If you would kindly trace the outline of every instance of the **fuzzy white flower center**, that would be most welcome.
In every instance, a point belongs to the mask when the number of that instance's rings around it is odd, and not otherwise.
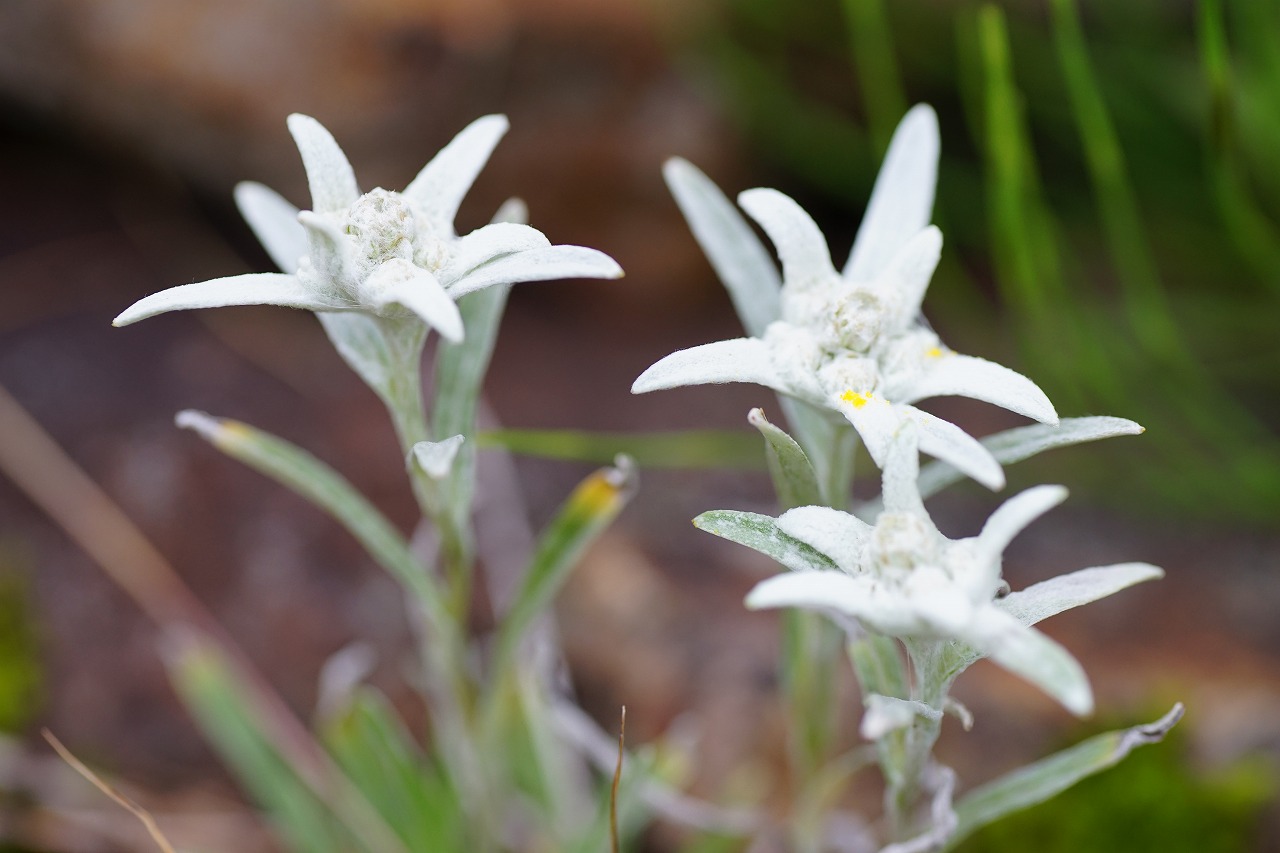
[[[869,564],[876,573],[887,578],[903,578],[921,566],[936,566],[940,564],[942,556],[938,535],[928,521],[912,513],[884,512],[878,518],[868,546]]]
[[[856,290],[848,296],[837,301],[828,314],[831,338],[839,347],[859,353],[865,353],[871,350],[879,337],[884,324],[885,308],[876,296],[863,290]]]
[[[378,188],[360,197],[348,208],[344,230],[354,241],[354,260],[371,270],[385,261],[397,258],[412,260],[414,255],[414,242],[418,235],[417,222],[411,205],[397,193]]]

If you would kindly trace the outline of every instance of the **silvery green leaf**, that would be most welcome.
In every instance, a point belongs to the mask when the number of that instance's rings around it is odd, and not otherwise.
[[[909,685],[899,644],[895,639],[881,635],[870,634],[850,641],[847,649],[863,694],[875,693],[902,698],[909,695]]]
[[[175,420],[178,426],[193,430],[220,450],[286,486],[333,516],[352,534],[379,564],[415,593],[433,629],[444,630],[451,621],[434,577],[410,550],[408,544],[384,516],[333,469],[295,445],[239,422],[215,417],[188,409],[178,414]]]
[[[442,480],[450,474],[456,457],[465,440],[463,435],[458,434],[437,442],[423,441],[417,443],[412,447],[414,461],[431,479]]]
[[[765,440],[766,459],[780,503],[785,509],[822,503],[821,494],[812,465],[800,445],[783,430],[769,422],[760,408],[749,411],[748,420],[761,434]]]
[[[301,155],[306,172],[313,203],[311,208],[318,213],[328,213],[340,210],[352,204],[360,195],[352,167],[343,152],[327,129],[312,117],[294,113],[288,117],[287,124]]]
[[[738,338],[700,345],[672,353],[649,367],[634,381],[631,392],[637,394],[689,385],[735,382],[749,382],[784,391],[789,385],[776,367],[771,349],[764,341],[756,338]]]
[[[852,515],[829,507],[812,505],[791,509],[779,517],[776,522],[778,529],[787,535],[812,547],[831,559],[841,570],[852,573],[859,571],[865,545],[872,531],[871,526]]]
[[[323,299],[302,285],[295,276],[281,273],[255,273],[216,279],[174,287],[150,295],[136,302],[116,317],[113,326],[124,326],[160,314],[173,311],[217,307],[257,305],[274,305],[318,311],[347,307],[339,303]]]
[[[973,622],[962,639],[1002,666],[1039,687],[1077,716],[1086,716],[1094,710],[1092,692],[1082,667],[1062,646],[1037,630],[1026,625],[1007,613],[996,608],[985,608]]]
[[[928,105],[920,104],[908,111],[896,130],[891,141],[843,274],[847,281],[866,281],[876,278],[903,244],[929,224],[933,205],[940,146],[936,114]]]
[[[340,355],[366,383],[376,390],[387,388],[391,360],[386,339],[377,320],[369,315],[353,312],[319,312],[317,316],[331,341]]]
[[[1145,429],[1133,421],[1121,418],[1104,416],[1063,418],[1057,425],[1037,424],[1004,431],[984,438],[982,444],[1000,464],[1011,464],[1031,457],[1046,450],[1118,436],[1141,434]],[[925,466],[921,472],[919,482],[922,495],[928,497],[962,479],[965,475],[947,462],[938,461]]]
[[[270,257],[283,272],[290,274],[296,273],[301,258],[307,254],[308,248],[306,232],[298,220],[298,209],[273,190],[257,182],[241,182],[234,188],[234,198],[240,212],[266,250]]]
[[[513,665],[516,648],[532,623],[549,605],[585,549],[617,515],[634,494],[637,482],[633,463],[627,457],[619,457],[614,467],[600,469],[582,481],[561,507],[556,516],[541,533],[527,571],[510,610],[501,618],[497,643],[497,670]]]
[[[1009,814],[1048,800],[1085,778],[1115,765],[1137,747],[1161,741],[1182,717],[1184,707],[1179,703],[1164,717],[1153,723],[1099,735],[1049,757],[1011,772],[968,793],[954,807],[959,822],[944,849],[952,849],[975,831]]]
[[[774,244],[782,264],[784,287],[798,291],[829,286],[836,276],[825,237],[813,219],[793,200],[777,190],[761,188],[744,191],[738,198],[739,203],[763,228]]]
[[[902,403],[912,403],[932,397],[955,395],[985,401],[1046,424],[1055,425],[1060,421],[1054,407],[1042,390],[1028,378],[1004,366],[976,357],[945,352],[927,359],[925,370],[901,388],[895,400]]]
[[[693,522],[699,529],[744,545],[765,554],[793,571],[822,570],[836,570],[837,566],[829,557],[807,544],[784,533],[772,517],[754,513],[730,510],[714,510],[699,515]]]
[[[1163,570],[1150,564],[1135,562],[1085,569],[1059,576],[1012,593],[996,602],[996,606],[1018,619],[1022,624],[1031,625],[1056,614],[1099,600],[1138,583],[1163,577]]]
[[[409,310],[430,327],[435,329],[446,339],[454,342],[461,341],[464,336],[463,320],[454,301],[429,271],[399,257],[384,262],[368,277],[366,288],[370,302],[380,310],[392,305],[398,305]]]
[[[994,607],[1014,618],[1023,625],[1030,626],[1059,613],[1102,599],[1138,583],[1163,577],[1163,570],[1145,563],[1126,563],[1112,566],[1088,568],[1057,577],[1012,593],[994,602]],[[952,679],[982,657],[983,653],[971,645],[957,643],[950,646],[945,652],[945,662],[942,667],[946,678]]]
[[[499,257],[472,270],[450,285],[449,292],[455,299],[465,294],[498,284],[581,278],[615,279],[623,276],[623,270],[613,259],[601,252],[584,247],[567,245],[555,245],[523,251]]]
[[[462,131],[426,165],[406,188],[403,194],[424,209],[435,222],[452,223],[464,197],[487,162],[494,149],[509,128],[509,122],[504,115],[488,115],[475,120]]]
[[[673,158],[664,164],[664,177],[693,234],[728,292],[744,328],[749,335],[760,337],[768,325],[779,317],[781,280],[776,266],[754,231],[725,195],[698,169],[683,159]]]

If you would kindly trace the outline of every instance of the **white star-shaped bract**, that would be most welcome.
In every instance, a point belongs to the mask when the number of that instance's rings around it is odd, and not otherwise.
[[[758,275],[751,286],[770,310],[755,309],[753,336],[711,343],[673,353],[650,367],[633,383],[634,394],[686,385],[733,382],[755,383],[842,415],[857,429],[873,459],[882,467],[890,438],[905,420],[917,424],[921,450],[949,463],[992,488],[1004,483],[1001,467],[979,443],[959,428],[912,405],[934,396],[959,395],[990,402],[1044,423],[1058,424],[1057,414],[1045,394],[1029,379],[996,363],[951,352],[920,317],[921,302],[941,254],[941,231],[929,224],[936,180],[939,144],[936,118],[931,108],[920,104],[907,114],[894,135],[849,258],[841,273],[834,268],[826,240],[812,218],[790,197],[771,189],[751,189],[739,195],[739,203],[773,241],[783,270],[775,309],[766,276]],[[671,162],[667,178],[704,244],[734,241],[743,248],[752,241],[748,228],[734,223],[732,210],[716,209],[708,194],[707,179],[682,160]],[[747,269],[720,268],[725,280],[750,278]]]
[[[1162,576],[1160,568],[1134,563],[1082,570],[1003,597],[1002,560],[1003,550],[1022,529],[1067,496],[1062,486],[1040,486],[1026,490],[998,507],[977,536],[953,541],[940,533],[924,508],[917,486],[918,462],[915,428],[907,423],[888,445],[883,480],[885,508],[873,525],[838,510],[814,506],[791,509],[770,525],[768,517],[715,514],[698,526],[779,558],[794,571],[763,580],[745,599],[749,608],[799,607],[853,618],[874,633],[911,640],[956,643],[968,648],[955,654],[959,669],[983,655],[1036,684],[1077,715],[1092,710],[1092,694],[1082,668],[1064,648],[1030,625],[1052,614],[1101,598],[1135,583]]]
[[[617,278],[623,273],[617,263],[603,253],[583,247],[551,244],[542,233],[527,225],[503,222],[486,225],[459,238],[453,222],[464,197],[509,125],[505,116],[491,115],[475,120],[434,157],[401,193],[378,188],[361,195],[350,163],[330,133],[315,119],[294,113],[287,122],[304,162],[312,199],[312,209],[300,212],[269,188],[252,182],[237,185],[235,196],[241,211],[283,273],[246,274],[179,286],[150,295],[125,310],[114,321],[118,327],[168,311],[236,305],[271,304],[323,312],[360,312],[379,317],[416,316],[451,342],[463,339],[463,322],[454,301],[462,295],[497,284],[563,278]]]

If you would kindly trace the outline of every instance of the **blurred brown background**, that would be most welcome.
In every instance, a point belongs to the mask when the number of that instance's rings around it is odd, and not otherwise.
[[[491,111],[509,114],[512,129],[465,203],[459,225],[475,228],[510,194],[528,201],[533,223],[558,243],[586,244],[612,254],[628,272],[623,281],[530,284],[515,288],[488,385],[494,419],[510,426],[622,430],[741,426],[751,405],[777,406],[761,389],[737,386],[630,397],[627,387],[643,368],[674,349],[739,333],[728,304],[660,180],[661,161],[678,153],[703,167],[728,192],[787,179],[744,142],[685,38],[718,11],[711,5],[639,0],[438,0],[434,3],[276,0],[8,0],[0,6],[0,381],[142,527],[302,716],[311,713],[322,661],[356,637],[372,639],[382,655],[374,680],[395,691],[406,634],[396,588],[330,520],[171,425],[174,411],[191,407],[243,420],[295,441],[335,465],[406,529],[415,511],[378,401],[337,360],[311,316],[272,308],[170,315],[118,331],[109,319],[138,297],[169,285],[270,267],[230,202],[235,180],[258,179],[301,204],[306,183],[283,119],[294,110],[318,117],[345,147],[363,187],[399,187],[469,120]],[[94,851],[142,845],[130,818],[57,769],[36,733],[42,724],[209,850],[272,849],[167,687],[153,626],[14,486],[0,479],[0,570],[15,647],[34,649],[40,677],[13,683],[24,707],[0,758],[0,849]],[[696,785],[714,793],[746,755],[767,771],[781,751],[774,687],[775,619],[743,611],[740,598],[768,564],[690,528],[687,519],[710,507],[769,509],[769,484],[756,474],[643,472],[641,494],[577,573],[562,601],[563,636],[585,707],[608,721],[625,702],[630,736],[640,743],[691,711],[705,730]],[[1141,559],[1165,566],[1170,577],[1049,624],[1092,674],[1102,709],[1124,724],[1152,717],[1176,698],[1188,703],[1186,761],[1209,773],[1247,756],[1280,756],[1280,534],[1092,508],[1079,496],[1013,545],[1005,568],[1015,587],[1082,566]],[[958,689],[979,720],[971,735],[948,732],[942,752],[974,782],[1052,748],[1070,722],[1040,694],[982,665]],[[586,466],[517,459],[531,523],[541,525]],[[968,487],[936,502],[940,525],[953,536],[973,532],[998,499]],[[849,245],[858,213],[817,211],[838,255]],[[1000,423],[979,407],[962,409],[967,424]]]

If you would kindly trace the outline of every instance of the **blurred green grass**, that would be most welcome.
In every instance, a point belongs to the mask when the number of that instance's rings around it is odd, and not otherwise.
[[[1040,382],[1064,415],[1111,414],[1134,418],[1150,429],[1143,441],[1101,450],[1080,470],[1080,459],[1036,465],[1037,480],[1068,463],[1072,485],[1092,485],[1096,497],[1136,509],[1266,524],[1280,513],[1280,341],[1274,333],[1280,302],[1280,46],[1280,0],[1104,3],[1006,3],[852,0],[784,4],[771,0],[728,0],[681,39],[688,69],[707,83],[767,168],[760,177],[799,197],[833,233],[851,239],[890,131],[910,102],[929,101],[942,117],[943,159],[936,215],[949,243],[925,310],[956,348],[1009,362]]]

